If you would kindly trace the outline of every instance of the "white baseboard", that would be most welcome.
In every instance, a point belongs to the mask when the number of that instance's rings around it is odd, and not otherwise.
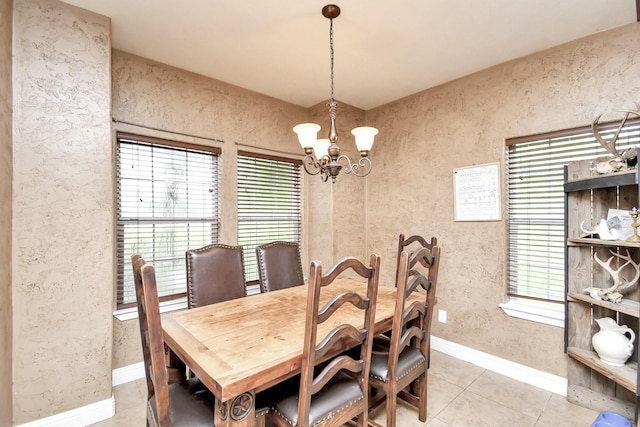
[[[113,395],[110,398],[62,413],[17,426],[18,427],[83,427],[111,418],[115,413],[115,401]]]
[[[112,385],[113,387],[145,377],[145,370],[143,361],[135,364],[125,366],[120,368],[113,369],[112,374]]]
[[[431,335],[431,347],[432,349],[492,371],[508,377],[534,386],[566,397],[567,393],[567,379],[562,377],[538,370],[467,347]]]

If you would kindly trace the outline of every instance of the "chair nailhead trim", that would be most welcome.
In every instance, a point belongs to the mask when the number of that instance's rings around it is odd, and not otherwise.
[[[362,397],[354,400],[346,403],[346,405],[333,412],[329,413],[326,417],[319,420],[310,427],[314,427],[321,424],[335,415],[343,411],[357,402],[363,399]],[[289,424],[293,427],[297,427],[300,425],[297,423],[293,424],[293,421],[288,418],[278,410],[274,408],[271,409],[276,413]]]
[[[411,371],[415,369],[423,363],[425,362],[423,361],[422,361],[415,364],[405,371],[402,375],[397,378],[398,381],[408,375]],[[384,382],[388,382],[388,376],[384,378],[380,376],[372,374],[371,373],[371,377],[372,377],[379,380]]]

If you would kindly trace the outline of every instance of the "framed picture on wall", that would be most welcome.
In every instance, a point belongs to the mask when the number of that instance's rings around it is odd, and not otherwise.
[[[497,221],[502,219],[501,198],[501,178],[499,162],[453,169],[454,195],[454,221]]]

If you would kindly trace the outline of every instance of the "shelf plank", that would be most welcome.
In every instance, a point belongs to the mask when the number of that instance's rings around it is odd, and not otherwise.
[[[626,171],[603,175],[598,175],[572,180],[567,180],[564,185],[565,192],[570,192],[591,189],[593,189],[638,184],[637,171],[636,169]]]
[[[637,363],[633,362],[629,362],[622,367],[616,367],[603,363],[595,352],[574,347],[568,347],[567,354],[571,357],[603,375],[618,384],[634,393],[637,392],[636,382],[637,378]]]
[[[572,403],[591,409],[597,412],[612,411],[622,415],[633,422],[635,415],[635,403],[625,400],[580,386],[573,384],[569,384],[567,390],[567,400]]]
[[[613,303],[609,301],[596,300],[587,294],[581,294],[573,292],[569,292],[567,295],[569,301],[580,301],[623,313],[636,318],[640,318],[640,302],[623,298],[620,303]]]
[[[567,238],[567,241],[570,246],[596,246],[621,247],[640,248],[640,243],[636,242],[629,242],[622,240],[604,240],[592,238]]]

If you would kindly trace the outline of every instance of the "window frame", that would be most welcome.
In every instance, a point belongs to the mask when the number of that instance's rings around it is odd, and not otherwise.
[[[512,227],[514,220],[511,209],[513,200],[510,183],[510,171],[512,166],[511,149],[520,144],[531,144],[547,142],[549,145],[574,138],[577,140],[584,139],[584,143],[579,141],[574,144],[578,147],[568,151],[576,156],[568,159],[564,163],[575,160],[592,160],[600,156],[611,155],[596,140],[591,126],[583,126],[574,128],[515,138],[510,138],[505,141],[505,196],[507,200],[506,219],[506,243],[505,294],[506,302],[499,306],[510,316],[525,319],[560,327],[564,327],[565,307],[566,302],[565,293],[565,253],[566,241],[564,237],[565,218],[566,214],[564,204],[564,166],[560,164],[554,174],[558,176],[559,181],[554,183],[562,188],[560,194],[553,197],[562,197],[562,240],[559,249],[562,259],[562,299],[554,302],[546,301],[540,298],[533,298],[512,293],[512,277],[513,263],[511,248],[513,234]],[[640,118],[628,118],[625,123],[621,135],[630,134],[624,143],[617,141],[617,149],[620,151],[640,145]],[[598,124],[598,131],[609,135],[615,132],[620,126],[621,120]],[[593,151],[587,155],[583,152],[589,150]]]
[[[245,272],[247,279],[247,286],[253,289],[259,282],[259,275],[257,271],[257,264],[255,247],[276,240],[282,240],[296,242],[302,249],[303,231],[303,184],[302,161],[299,159],[273,155],[244,150],[239,150],[237,154],[237,181],[236,188],[237,216],[236,220],[237,226],[237,244],[244,247]],[[284,163],[292,168],[290,172],[295,181],[291,184],[290,190],[296,190],[296,194],[292,196],[290,201],[298,210],[291,216],[291,221],[295,222],[294,226],[286,229],[285,233],[280,234],[276,237],[268,237],[259,238],[254,235],[242,235],[243,229],[242,222],[249,222],[241,211],[249,207],[243,206],[241,191],[244,184],[241,182],[243,178],[243,162],[241,158],[254,159],[254,162],[273,162]],[[261,220],[266,222],[275,220],[275,218],[263,218]],[[262,204],[260,209],[265,209],[262,213],[267,214],[265,208]],[[255,269],[255,279],[252,273]],[[252,161],[248,159],[247,164]]]
[[[222,150],[218,147],[214,147],[165,139],[126,132],[118,131],[116,135],[115,159],[116,175],[115,195],[116,213],[115,229],[116,271],[115,295],[116,307],[115,316],[122,320],[137,317],[136,302],[123,302],[120,295],[124,295],[126,289],[133,286],[133,282],[126,283],[125,271],[130,261],[125,253],[124,242],[120,241],[124,234],[124,227],[126,223],[134,223],[141,220],[133,217],[126,219],[121,216],[121,144],[137,145],[172,150],[185,153],[210,155],[214,157],[212,183],[215,187],[215,193],[213,201],[214,207],[210,219],[213,226],[211,243],[218,243],[221,225],[221,181],[222,165],[221,156]],[[160,297],[161,311],[168,311],[186,307],[186,274],[184,280],[185,291]],[[173,218],[176,223],[190,223],[193,218],[188,215],[183,218]],[[158,224],[147,217],[140,223]]]

